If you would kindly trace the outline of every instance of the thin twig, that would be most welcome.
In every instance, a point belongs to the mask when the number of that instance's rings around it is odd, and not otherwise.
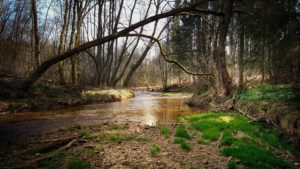
[[[222,132],[220,137],[217,142],[217,148],[219,152],[219,149],[220,143],[223,138],[223,134],[225,133]]]

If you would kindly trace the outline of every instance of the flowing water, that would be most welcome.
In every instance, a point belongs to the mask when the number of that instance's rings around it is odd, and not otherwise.
[[[139,123],[149,125],[155,125],[158,123],[170,122],[175,120],[179,116],[193,114],[199,112],[199,109],[191,108],[184,104],[191,95],[187,94],[175,96],[163,96],[159,93],[147,92],[137,92],[134,98],[119,102],[100,104],[73,107],[56,110],[49,110],[36,112],[32,112],[1,114],[0,117],[0,144],[7,140],[11,141],[16,140],[21,140],[27,137],[56,131],[60,129],[66,129],[78,125],[86,125],[106,123]]]

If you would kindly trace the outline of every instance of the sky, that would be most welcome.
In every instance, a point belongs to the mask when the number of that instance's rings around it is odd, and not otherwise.
[[[148,4],[150,0],[139,0],[134,11],[132,22],[133,23],[135,23],[141,21],[145,16],[145,12],[148,6]],[[129,20],[128,16],[133,6],[134,0],[125,0],[124,5],[121,16],[121,22],[118,27],[120,31],[121,30],[129,25]],[[41,18],[45,18],[49,5],[51,4],[50,9],[48,14],[48,18],[52,18],[55,16],[62,17],[64,16],[60,13],[63,12],[61,10],[57,11],[58,10],[53,8],[57,5],[55,3],[50,3],[53,1],[51,0],[47,0],[47,5],[43,5],[45,6],[40,10]],[[145,30],[143,34],[151,35],[153,31],[154,23],[150,23],[144,27],[144,31]],[[157,36],[160,31],[165,25],[167,21],[166,19],[161,19],[163,20],[160,20],[157,27],[156,36]],[[87,39],[92,40],[96,38],[93,34],[92,32],[94,32],[93,28],[92,23],[89,23],[89,26],[85,26],[85,27],[89,27],[89,34]],[[157,55],[157,51],[156,53],[154,46],[149,53],[147,57],[149,60]],[[169,10],[172,4],[168,5],[167,6],[165,2],[161,6],[165,8],[161,8],[159,13]],[[56,34],[54,30],[51,35],[54,40],[58,35],[59,30],[61,27],[61,25],[57,25],[57,29]],[[152,16],[155,15],[155,5],[153,4],[152,3],[149,14],[148,16]],[[141,40],[137,48],[141,49],[145,47],[145,43],[142,41]],[[120,38],[119,38],[118,42],[121,46],[124,39]],[[86,16],[85,22],[87,22],[87,18]],[[158,0],[154,0],[152,1],[156,1]],[[161,37],[165,37],[164,35]],[[119,10],[118,8],[117,11]],[[139,30],[138,28],[137,31]],[[87,31],[86,29],[85,32]]]

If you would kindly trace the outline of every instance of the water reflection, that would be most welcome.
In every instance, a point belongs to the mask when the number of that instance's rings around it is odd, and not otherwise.
[[[185,103],[186,101],[192,95],[184,95],[169,97],[161,97],[159,93],[137,93],[135,98],[120,102],[80,106],[57,110],[34,112],[3,114],[0,115],[0,134],[3,136],[9,134],[15,134],[17,133],[21,135],[25,133],[35,134],[52,131],[64,128],[68,128],[78,124],[84,125],[95,124],[105,121],[113,123],[133,122],[151,125],[155,125],[159,122],[167,122],[175,120],[179,116],[191,114],[199,112],[198,109],[188,107]]]

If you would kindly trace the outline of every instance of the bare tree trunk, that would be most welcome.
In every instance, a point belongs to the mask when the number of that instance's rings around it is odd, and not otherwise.
[[[62,48],[64,47],[65,41],[64,42],[65,38],[65,32],[68,26],[68,11],[69,7],[68,0],[65,0],[65,2],[64,16],[62,28],[60,35],[60,39],[58,49],[58,54],[61,54],[62,50],[63,52]],[[59,62],[59,68],[60,82],[61,84],[65,84],[64,71],[62,67],[63,67],[63,62]]]
[[[35,0],[31,0],[31,6],[32,10],[31,8],[33,18],[33,22],[34,36],[34,53],[35,63],[37,67],[40,65],[40,48],[39,43],[40,45],[40,40],[38,26],[38,19],[37,15],[36,2]]]
[[[239,47],[239,57],[238,61],[239,71],[239,88],[243,88],[244,78],[244,26],[242,26],[244,25],[240,26],[239,41],[240,42]]]
[[[113,86],[115,86],[121,79],[124,75],[126,70],[127,69],[129,64],[131,61],[135,51],[136,51],[136,47],[137,48],[141,38],[139,36],[138,39],[136,41],[135,45],[132,49],[131,53],[125,64],[123,69],[122,70],[120,74],[113,82]],[[145,20],[148,16],[149,11],[151,6],[152,0],[150,0],[148,6],[147,11],[146,9],[145,18],[144,16]],[[130,19],[129,23],[131,24],[132,19],[135,6],[136,6],[136,0],[133,6],[133,9],[131,10]],[[144,26],[142,26],[139,33],[142,34],[144,30]],[[126,37],[126,42],[128,38],[129,37]]]
[[[69,49],[72,49],[73,48],[74,40],[75,31],[76,15],[76,7],[77,3],[76,0],[74,0],[72,6],[73,4],[72,16],[72,20],[71,31],[69,45]],[[71,63],[71,76],[72,84],[75,85],[75,81],[73,80],[75,80],[73,76],[74,75],[73,68],[74,63],[75,59],[75,55],[78,53],[75,54],[70,57]]]
[[[263,40],[261,48],[261,75],[262,77],[261,82],[263,83],[265,80],[265,40]]]
[[[214,50],[218,50],[214,53],[216,54],[215,59],[216,69],[217,87],[217,95],[221,96],[222,97],[231,94],[232,90],[233,90],[233,86],[231,78],[229,75],[226,65],[225,49],[226,47],[226,39],[232,15],[233,5],[233,0],[224,0],[223,3],[223,8],[224,16],[221,22],[219,29],[219,34],[218,45],[216,49]]]
[[[151,40],[150,40],[147,46],[142,55],[137,62],[133,65],[132,66],[124,82],[123,86],[128,87],[129,85],[129,83],[133,75],[144,60],[151,48],[154,44],[155,43]],[[158,19],[157,21],[155,21],[153,30],[152,35],[153,36],[155,36],[156,31],[158,23]],[[160,3],[157,3],[156,8],[156,15],[158,14]],[[148,8],[147,13],[150,8],[151,4],[151,2],[150,1]],[[165,25],[165,28],[164,27],[160,34],[162,33],[166,27]]]

